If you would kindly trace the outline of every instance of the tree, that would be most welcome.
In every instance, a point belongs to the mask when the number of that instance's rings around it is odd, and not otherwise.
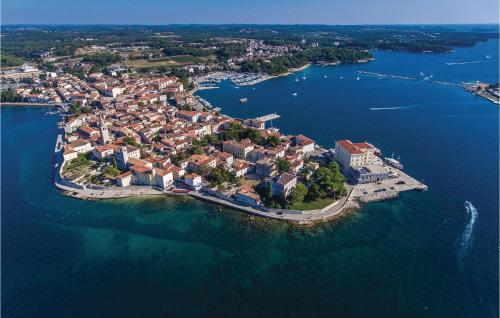
[[[289,199],[291,203],[303,202],[306,195],[307,195],[308,191],[305,185],[304,184],[299,182],[292,190],[290,194]]]
[[[116,177],[117,176],[120,174],[120,170],[112,166],[108,166],[104,171],[103,174],[106,176]]]
[[[281,141],[279,137],[274,135],[270,135],[265,141],[265,144],[266,146],[275,147],[281,143]]]
[[[276,165],[277,169],[280,174],[286,172],[290,172],[291,168],[290,167],[290,162],[284,159],[280,158],[276,159]]]
[[[118,54],[106,52],[102,53],[98,53],[86,55],[82,58],[83,62],[89,62],[94,63],[101,66],[105,66],[118,62],[122,60],[121,56]]]
[[[23,64],[23,60],[15,56],[9,55],[1,54],[1,65],[4,67],[9,67],[18,66]],[[3,54],[3,49],[2,52]]]
[[[316,184],[312,184],[308,190],[307,199],[309,201],[313,201],[318,199],[322,197],[323,196],[323,192],[320,187]]]
[[[7,89],[1,92],[1,102],[21,102],[23,99],[14,89],[10,88]]]

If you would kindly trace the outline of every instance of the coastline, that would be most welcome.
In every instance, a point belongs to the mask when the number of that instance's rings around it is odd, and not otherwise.
[[[60,104],[46,103],[39,103],[21,102],[8,102],[4,103],[0,103],[0,107],[19,107],[23,106],[38,107],[57,107],[61,106]]]

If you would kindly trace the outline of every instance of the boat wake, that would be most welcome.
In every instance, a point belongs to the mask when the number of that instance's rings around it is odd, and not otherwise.
[[[449,62],[445,64],[449,66],[454,65],[460,65],[471,64],[475,64],[483,62],[484,61],[472,61],[468,62]]]
[[[469,249],[472,244],[473,240],[473,233],[475,224],[478,214],[478,210],[474,207],[472,203],[466,200],[465,204],[465,208],[466,212],[469,216],[469,220],[461,237],[459,242],[457,254],[459,262],[462,266],[464,258],[467,254]]]
[[[403,106],[401,107],[388,107],[375,108],[373,107],[369,109],[372,111],[389,110],[397,110],[408,109],[416,107],[417,106]]]

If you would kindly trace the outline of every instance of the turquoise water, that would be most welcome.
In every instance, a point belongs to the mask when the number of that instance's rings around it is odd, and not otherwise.
[[[339,138],[371,141],[387,153],[399,154],[408,172],[430,186],[429,192],[406,192],[397,200],[368,205],[359,211],[327,224],[306,228],[249,217],[239,212],[224,210],[193,200],[159,198],[114,200],[97,202],[77,200],[61,196],[51,184],[51,153],[55,142],[57,117],[43,115],[47,110],[38,108],[2,108],[2,314],[6,317],[219,317],[223,316],[260,317],[498,317],[498,145],[499,141],[498,106],[457,89],[428,83],[390,79],[356,78],[358,69],[413,77],[423,72],[437,80],[455,81],[470,80],[497,81],[498,41],[444,55],[376,52],[377,61],[369,64],[332,67],[311,67],[300,74],[264,82],[253,88],[236,89],[227,83],[218,89],[199,93],[231,115],[249,117],[274,112],[283,115],[274,124],[286,133],[303,132],[329,148]],[[469,200],[478,212],[469,238],[466,231],[470,216],[463,205]],[[249,104],[238,104],[240,97],[249,97]],[[473,64],[445,65],[450,62],[478,62]],[[374,111],[369,108],[408,108]]]

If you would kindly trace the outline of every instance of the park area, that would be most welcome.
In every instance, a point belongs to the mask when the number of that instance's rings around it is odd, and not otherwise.
[[[197,57],[189,55],[177,55],[175,56],[165,57],[161,58],[149,59],[129,60],[125,62],[125,66],[132,68],[147,68],[153,69],[159,67],[163,67],[182,66],[186,65],[195,64],[206,63],[215,59],[211,56],[207,57]]]

